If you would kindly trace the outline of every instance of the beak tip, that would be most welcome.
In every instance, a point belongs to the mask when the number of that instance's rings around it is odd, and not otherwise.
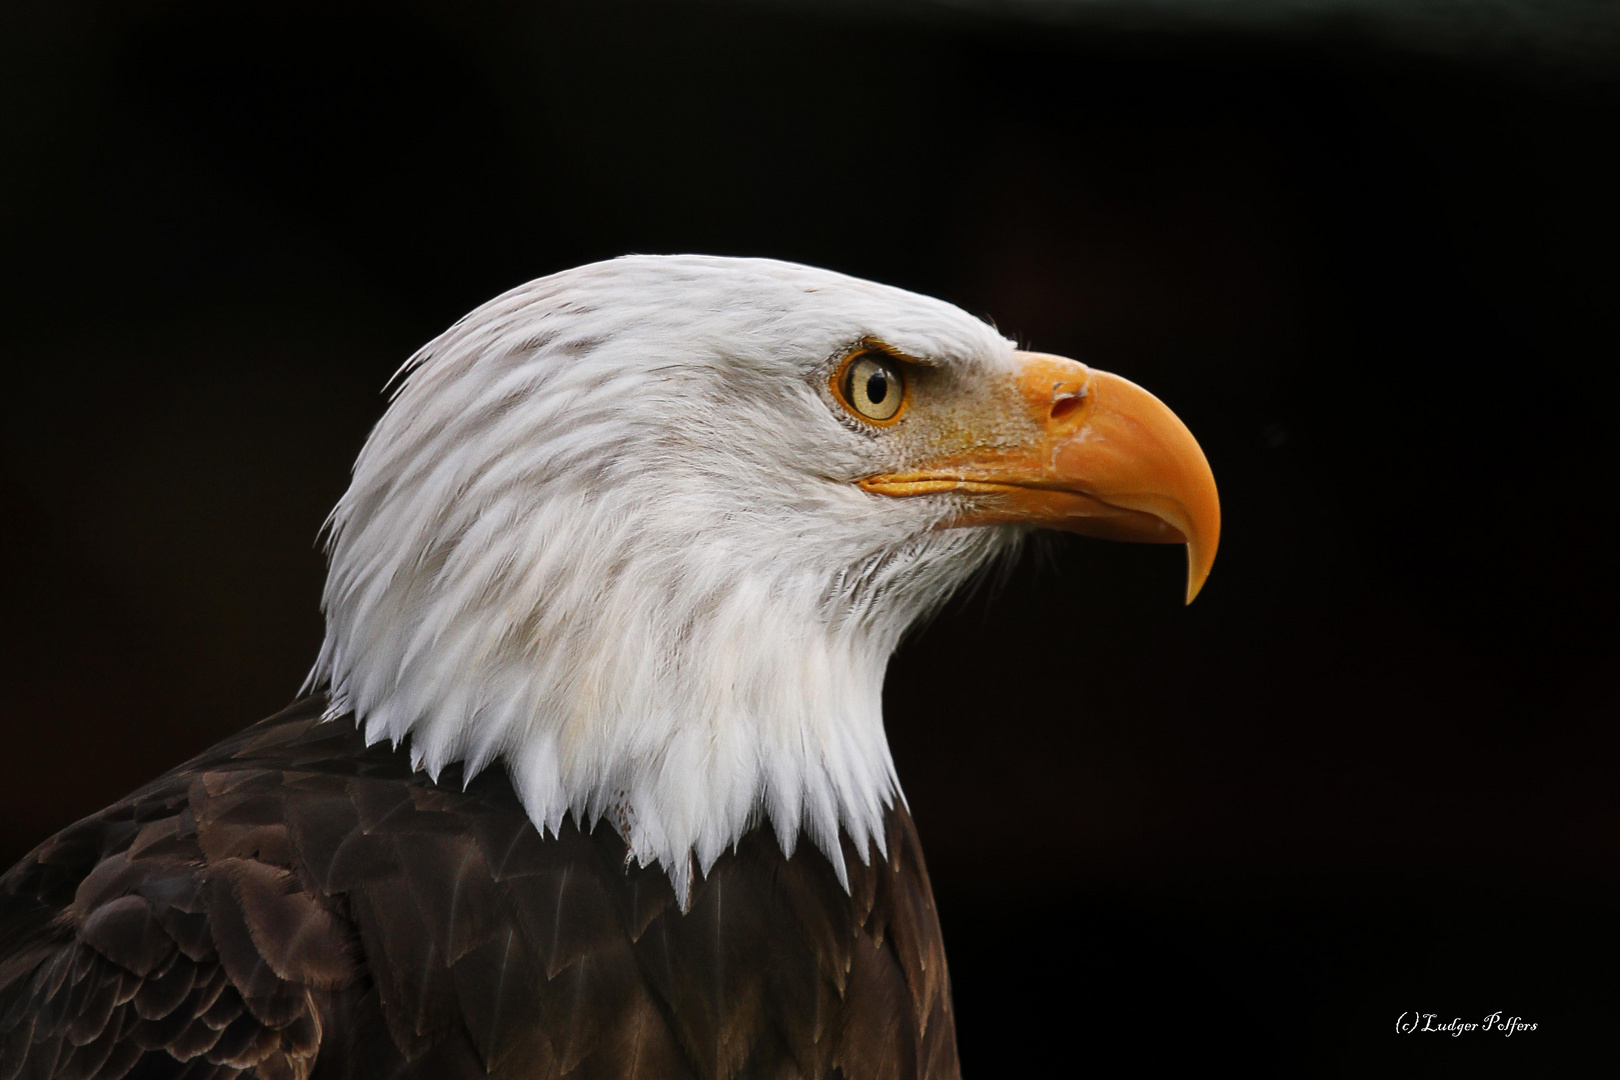
[[[1214,551],[1202,552],[1192,543],[1187,544],[1188,570],[1185,604],[1190,605],[1200,593],[1212,569],[1214,558]]]

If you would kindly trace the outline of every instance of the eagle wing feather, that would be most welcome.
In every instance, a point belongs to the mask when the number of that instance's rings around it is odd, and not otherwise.
[[[317,695],[228,740],[112,807],[50,839],[0,880],[0,1080],[144,1077],[578,1077],[957,1077],[953,1022],[937,919],[913,826],[903,807],[889,813],[887,857],[867,862],[845,838],[849,891],[813,844],[786,858],[768,827],[750,832],[699,881],[683,914],[663,868],[636,866],[610,824],[584,830],[566,820],[557,835],[541,837],[525,814],[502,769],[487,770],[463,789],[457,767],[434,779],[410,768],[408,749],[367,745],[348,720],[322,721],[327,699]]]

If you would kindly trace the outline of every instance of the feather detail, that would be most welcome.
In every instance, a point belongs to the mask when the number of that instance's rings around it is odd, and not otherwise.
[[[536,830],[504,770],[491,770],[465,785],[448,773],[440,784],[412,768],[410,751],[367,742],[350,718],[322,722],[328,701],[316,696],[230,740],[131,797],[48,841],[0,880],[0,1077],[256,1076],[308,1080],[318,1061],[322,1075],[427,1078],[609,1075],[659,1080],[775,1075],[958,1079],[949,985],[928,883],[909,817],[897,806],[884,812],[890,859],[865,861],[847,833],[839,838],[847,883],[812,844],[788,859],[769,825],[748,831],[692,882],[685,913],[663,868],[630,865],[628,845],[612,827],[581,828],[569,817],[548,837]]]

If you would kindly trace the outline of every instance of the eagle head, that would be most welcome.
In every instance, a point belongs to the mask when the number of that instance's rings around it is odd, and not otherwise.
[[[463,761],[465,779],[501,760],[536,827],[554,832],[568,813],[584,826],[608,818],[640,862],[665,866],[679,895],[746,831],[768,821],[787,855],[806,834],[844,876],[840,829],[864,852],[883,845],[882,813],[900,794],[881,719],[885,665],[905,631],[990,560],[1041,527],[1187,546],[1189,602],[1210,570],[1219,535],[1219,501],[1206,459],[1185,426],[1157,399],[1125,380],[1060,357],[1024,352],[986,323],[943,301],[813,268],[765,259],[636,256],[585,266],[524,284],[476,309],[412,356],[329,521],[325,641],[310,680],[330,687],[333,716],[352,713],[371,741],[408,739],[414,764],[433,773]]]

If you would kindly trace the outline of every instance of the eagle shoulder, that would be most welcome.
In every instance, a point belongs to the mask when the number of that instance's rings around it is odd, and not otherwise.
[[[323,1037],[319,992],[353,979],[355,949],[342,917],[299,884],[274,827],[260,822],[261,851],[247,846],[212,857],[205,844],[253,810],[241,795],[212,799],[224,776],[264,788],[272,781],[262,770],[244,769],[230,775],[207,771],[209,757],[226,759],[239,737],[51,838],[0,878],[0,1078],[78,1078],[169,1075],[235,1077],[250,1068],[262,1077],[309,1077]]]
[[[349,720],[322,721],[325,697],[310,698],[237,735],[117,804],[51,838],[0,879],[0,1079],[133,1076],[316,1078],[332,1076],[957,1077],[949,985],[932,897],[913,826],[903,806],[889,812],[886,859],[845,842],[850,891],[811,843],[786,859],[768,828],[752,830],[699,881],[683,914],[662,868],[634,866],[610,825],[583,831],[570,820],[552,837],[534,830],[501,768],[462,785],[456,768],[434,780],[410,768],[407,751],[366,745]]]

